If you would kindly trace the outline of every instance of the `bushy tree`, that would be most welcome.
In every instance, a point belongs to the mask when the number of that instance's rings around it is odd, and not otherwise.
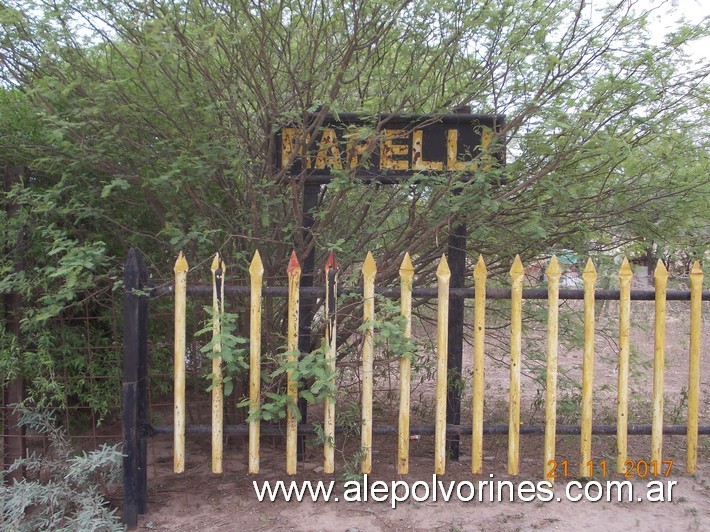
[[[3,83],[0,161],[28,168],[23,181],[2,197],[18,206],[4,238],[10,249],[25,234],[26,274],[5,276],[3,291],[20,289],[27,297],[25,327],[62,313],[86,298],[99,298],[113,287],[127,247],[136,245],[145,253],[156,278],[169,278],[176,251],[183,248],[194,265],[219,248],[226,255],[234,277],[243,278],[253,250],[260,249],[268,278],[281,283],[293,241],[301,258],[315,245],[320,265],[327,248],[336,248],[342,265],[356,264],[370,248],[377,252],[379,284],[394,281],[404,251],[412,254],[421,284],[430,281],[450,228],[459,221],[468,224],[470,255],[485,254],[493,271],[507,271],[513,252],[531,259],[556,246],[591,254],[650,239],[696,238],[695,249],[702,254],[707,243],[707,208],[677,224],[676,212],[690,213],[708,193],[707,168],[708,64],[692,63],[684,53],[708,32],[708,24],[681,25],[658,45],[648,37],[648,13],[635,10],[632,2],[617,2],[593,14],[582,0],[488,0],[480,2],[384,0],[259,1],[157,0],[132,2],[15,0],[2,4],[0,38],[0,77]],[[360,182],[345,172],[320,192],[311,239],[301,235],[303,180],[273,166],[273,133],[287,123],[313,128],[329,113],[357,112],[368,116],[409,113],[440,115],[464,104],[478,113],[505,114],[507,123],[496,140],[507,145],[507,166],[476,173],[463,183],[457,175],[419,176],[418,182],[385,187]]]

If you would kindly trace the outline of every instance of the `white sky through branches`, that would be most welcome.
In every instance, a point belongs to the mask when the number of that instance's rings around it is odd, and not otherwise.
[[[632,10],[639,14],[649,11],[648,26],[654,44],[662,44],[665,36],[669,33],[677,29],[682,22],[694,24],[701,24],[705,18],[705,24],[710,24],[710,0],[628,0]],[[688,52],[695,61],[707,64],[710,60],[710,38],[704,38],[696,43]],[[597,11],[612,5],[617,5],[620,0],[587,0],[588,13],[593,19],[600,16]]]

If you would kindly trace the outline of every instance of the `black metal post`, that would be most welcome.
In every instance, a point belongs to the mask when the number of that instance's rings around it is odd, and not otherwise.
[[[447,425],[459,425],[461,421],[462,369],[463,336],[464,322],[464,298],[450,293],[449,306],[448,343],[447,364],[448,370],[447,407]],[[448,260],[451,273],[450,284],[451,289],[463,288],[466,274],[466,224],[458,223],[453,226],[448,239]],[[447,435],[446,447],[448,457],[453,460],[459,461],[459,433],[452,433]]]
[[[316,298],[311,295],[301,292],[299,299],[299,318],[298,347],[301,354],[311,352],[311,329],[315,308]],[[320,185],[305,184],[302,208],[302,237],[307,246],[312,237],[311,230],[314,223],[314,213],[320,191]],[[301,265],[302,269],[301,288],[308,288],[313,287],[315,259],[315,245],[313,245]],[[306,449],[306,436],[299,436],[297,447],[298,460],[304,460]],[[308,412],[306,399],[299,398],[298,405],[301,416],[301,423],[307,423]]]
[[[124,447],[124,523],[131,529],[137,527],[137,516],[147,512],[147,442],[145,431],[147,424],[147,327],[149,298],[147,293],[148,275],[140,252],[135,249],[130,249],[126,263],[124,275],[125,292],[124,306],[123,417]]]
[[[449,305],[448,341],[447,366],[448,370],[447,381],[447,425],[459,425],[461,421],[462,369],[462,361],[464,318],[464,298],[455,296],[452,290],[450,294]],[[466,269],[466,237],[467,229],[464,223],[457,222],[452,225],[448,240],[448,262],[451,273],[450,284],[450,290],[464,288]],[[460,438],[459,433],[447,434],[446,449],[447,455],[450,459],[458,461],[460,452],[459,442]],[[452,111],[456,114],[470,114],[472,109],[468,106],[462,106]],[[456,187],[452,192],[457,197],[461,192],[461,187]]]

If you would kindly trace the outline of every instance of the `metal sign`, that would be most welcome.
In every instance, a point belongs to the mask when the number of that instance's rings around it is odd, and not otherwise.
[[[455,172],[467,174],[500,166],[504,161],[504,152],[498,136],[504,126],[504,117],[500,115],[455,114],[414,116],[382,115],[367,119],[360,115],[341,114],[336,116],[328,115],[319,127],[284,127],[276,133],[276,168],[288,170],[288,175],[304,175],[310,183],[325,183],[339,175],[353,175],[357,177],[375,179],[384,182],[398,182],[419,174],[446,173]]]

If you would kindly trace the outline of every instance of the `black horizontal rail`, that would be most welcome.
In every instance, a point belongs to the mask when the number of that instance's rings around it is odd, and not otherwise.
[[[198,297],[212,297],[212,285],[202,284],[187,287],[187,295]],[[511,298],[511,290],[504,288],[486,288],[486,298],[493,300],[505,300]],[[251,288],[247,286],[225,285],[224,290],[226,296],[249,297]],[[559,298],[563,300],[584,300],[584,289],[559,289]],[[523,289],[523,299],[536,300],[545,300],[549,297],[547,289]],[[669,301],[690,301],[690,290],[667,290],[665,298]],[[595,291],[595,300],[620,300],[620,290],[600,289]],[[475,288],[450,288],[449,293],[450,297],[457,298],[471,299],[475,297]],[[655,297],[655,290],[632,290],[630,296],[633,301],[653,301]],[[263,287],[263,296],[288,297],[288,288],[280,286]],[[438,296],[438,289],[425,287],[412,289],[413,296],[419,298],[434,298]],[[166,296],[171,296],[174,290],[172,285],[164,285],[152,289],[150,293],[151,298]],[[325,297],[325,287],[301,287],[300,294],[310,296]],[[400,298],[400,288],[376,288],[376,294],[395,299]],[[353,297],[362,295],[362,289],[344,291],[340,293]],[[702,301],[710,301],[710,290],[703,290],[702,294]]]
[[[284,426],[261,423],[260,436],[285,436],[286,431]],[[149,425],[144,428],[146,435],[150,436],[174,433],[173,425]],[[652,424],[633,424],[627,426],[627,435],[652,435]],[[450,435],[461,435],[470,436],[472,432],[472,425],[455,425],[447,424],[446,433]],[[223,430],[224,434],[248,436],[249,426],[245,424],[239,425],[224,425]],[[509,426],[505,424],[483,424],[483,434],[508,434]],[[556,435],[581,435],[581,425],[556,425]],[[410,430],[410,435],[431,435],[435,433],[435,425],[411,425]],[[618,432],[616,425],[592,425],[592,433],[598,435],[614,435]],[[520,428],[520,434],[535,435],[541,435],[545,433],[545,425],[528,425],[522,424]],[[664,425],[662,434],[669,435],[687,435],[687,425]],[[372,429],[373,434],[381,435],[398,434],[397,427],[389,425],[374,425]],[[209,434],[212,430],[211,425],[187,425],[185,429],[186,433],[203,434]],[[315,429],[312,425],[299,424],[297,432],[301,435],[315,435]],[[710,435],[710,425],[703,425],[698,427],[698,434],[703,435]],[[346,432],[344,428],[336,426],[336,434]]]

